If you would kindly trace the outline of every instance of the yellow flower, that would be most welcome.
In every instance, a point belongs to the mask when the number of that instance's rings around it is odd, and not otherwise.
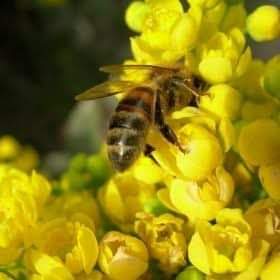
[[[7,135],[0,137],[0,160],[3,161],[9,160],[15,158],[18,154],[20,150],[20,146],[18,142],[11,136]]]
[[[83,271],[89,274],[96,263],[98,254],[98,244],[94,232],[87,227],[77,222],[67,222],[67,220],[62,218],[57,218],[41,225],[38,228],[34,242],[39,251],[46,254],[59,257],[71,273],[77,274]]]
[[[246,72],[238,80],[234,81],[234,87],[236,88],[245,95],[254,101],[258,101],[259,102],[264,100],[265,92],[261,85],[261,79],[265,70],[265,65],[263,61],[257,59],[253,59],[251,63],[249,65]]]
[[[249,207],[245,214],[245,218],[251,226],[252,230],[252,234],[255,239],[263,239],[270,243],[272,249],[277,246],[280,242],[280,203],[271,199],[262,199],[264,200],[259,200]]]
[[[247,13],[243,3],[236,3],[238,4],[228,6],[225,14],[222,22],[222,31],[227,32],[234,28],[237,28],[243,31],[246,29],[246,21]],[[239,2],[239,1],[240,0],[236,1]]]
[[[234,190],[234,183],[232,177],[222,167],[218,167],[213,175],[209,176],[206,180],[199,183],[192,181],[184,181],[180,179],[173,179],[169,187],[165,189],[161,189],[158,194],[159,198],[165,206],[179,213],[187,216],[192,221],[199,219],[210,220],[215,218],[221,209],[223,209],[231,200]]]
[[[280,159],[279,161],[273,164],[261,166],[259,170],[259,177],[261,181],[264,188],[271,198],[278,200],[280,199],[280,189],[279,185],[280,181]]]
[[[46,206],[43,213],[42,217],[44,221],[46,221],[60,217],[65,217],[69,220],[75,222],[79,222],[85,225],[93,230],[98,230],[101,222],[100,213],[97,203],[95,199],[90,192],[83,191],[85,192],[71,193],[65,193],[58,197],[53,197],[50,201]]]
[[[158,261],[161,269],[166,272],[171,274],[177,272],[180,268],[186,264],[187,245],[186,240],[186,232],[185,234],[186,226],[184,220],[176,217],[170,214],[163,214],[158,217],[154,217],[153,215],[145,213],[137,213],[137,219],[135,223],[135,231],[141,238],[145,243],[149,250],[150,256]]]
[[[141,31],[143,28],[144,23],[147,16],[150,11],[150,6],[145,3],[141,1],[135,1],[131,3],[127,9],[126,12],[125,16],[126,22],[129,28],[136,32],[141,32]]]
[[[239,92],[230,86],[226,84],[220,84],[211,87],[208,91],[209,95],[202,96],[200,100],[200,108],[207,110],[221,118],[228,118],[232,120],[236,119],[238,116],[241,104],[241,97]]]
[[[243,159],[248,163],[255,166],[272,164],[280,160],[280,128],[279,124],[275,121],[270,119],[259,119],[243,127],[241,130],[238,141],[238,149]]]
[[[268,261],[263,268],[260,277],[261,280],[273,280],[278,278],[280,271],[280,252],[275,252],[269,259]]]
[[[57,258],[56,257],[52,257],[37,250],[31,249],[25,255],[25,263],[27,266],[33,273],[31,277],[31,280],[74,280],[74,277],[61,261]]]
[[[256,41],[267,41],[279,38],[280,34],[280,15],[279,8],[275,6],[269,5],[264,5],[259,7],[248,16],[247,23],[247,30],[251,37]]]
[[[130,169],[131,174],[135,177],[135,179],[144,183],[149,184],[155,184],[164,181],[165,177],[166,177],[163,170],[149,158],[147,157],[141,156],[137,161],[135,165]]]
[[[249,46],[244,52],[245,44],[245,39],[243,34],[239,29],[235,28],[230,31],[228,35],[224,33],[218,32],[213,35],[206,43],[201,45],[199,49],[200,62],[198,67],[200,73],[205,80],[212,84],[228,82],[235,78],[242,76],[246,71],[250,63],[251,59],[251,52]]]
[[[133,30],[140,31],[142,35],[131,38],[131,48],[136,61],[140,63],[168,64],[173,63],[182,58],[187,50],[193,47],[196,41],[200,22],[201,14],[198,8],[189,10],[189,12],[185,13],[183,11],[183,7],[178,0],[167,1],[151,0],[153,1],[138,2],[132,3],[129,7],[126,14],[126,20],[128,24]]]
[[[255,240],[252,245],[252,260],[246,268],[245,270],[239,273],[219,274],[208,275],[206,279],[209,280],[254,280],[259,279],[259,276],[266,261],[268,253],[269,253],[269,245],[266,241],[262,240]]]
[[[156,135],[150,134],[150,142],[156,149],[153,155],[162,168],[172,175],[175,175],[180,178],[190,180],[202,180],[209,176],[216,167],[221,164],[223,157],[223,153],[221,145],[215,135],[201,125],[193,123],[188,123],[175,130],[181,145],[185,151],[185,153],[181,152],[177,147],[168,143]]]
[[[101,204],[103,209],[110,219],[124,231],[129,231],[133,229],[133,225],[135,218],[135,214],[140,211],[143,211],[144,209],[145,202],[154,197],[155,193],[155,188],[153,184],[148,184],[138,180],[134,177],[130,171],[126,171],[128,172],[122,174],[118,174],[112,179],[106,185],[100,189],[99,194],[99,200]],[[153,180],[152,176],[148,176]]]
[[[227,10],[227,6],[224,1],[218,0],[190,0],[187,2],[189,2],[191,6],[191,10],[201,10],[200,23],[200,29],[198,35],[198,42],[197,46],[199,47],[200,44],[206,42],[216,33],[217,33],[222,25],[223,19],[225,18],[225,14]]]
[[[130,280],[136,280],[140,276],[145,273],[148,268],[148,253],[145,244],[140,240],[134,237],[120,233],[120,232],[113,231],[107,233],[103,238],[100,243],[100,252],[98,262],[101,269],[110,279],[117,280],[121,280],[125,279]]]
[[[221,274],[233,272],[240,272],[246,269],[252,259],[252,253],[250,241],[251,235],[251,229],[248,223],[244,219],[240,209],[228,209],[224,208],[216,217],[216,224],[212,225],[204,221],[199,222],[197,225],[197,232],[193,235],[188,248],[190,262],[204,273],[209,274],[218,273],[216,274]]]
[[[23,246],[27,247],[31,245],[32,241],[32,231],[33,231],[42,208],[46,201],[50,193],[51,187],[47,180],[43,177],[34,172],[29,176],[18,170],[1,164],[0,169],[0,202],[1,206],[0,213],[1,217],[0,226],[0,263],[6,263],[15,260],[18,256]]]
[[[262,83],[265,90],[273,96],[278,97],[276,98],[280,99],[280,83],[279,79],[280,75],[280,55],[276,55],[271,59],[268,62],[265,67],[265,71],[263,77]]]

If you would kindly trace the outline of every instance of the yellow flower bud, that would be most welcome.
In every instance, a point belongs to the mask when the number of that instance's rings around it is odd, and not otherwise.
[[[12,137],[8,135],[7,135],[0,138],[0,160],[2,161],[4,160],[8,160],[16,157],[18,154],[20,150],[20,146],[18,142]]]
[[[279,185],[280,179],[280,159],[278,162],[274,163],[275,164],[261,166],[259,170],[259,176],[261,181],[264,188],[271,198],[278,200],[280,199],[280,189]]]
[[[208,177],[207,180],[200,183],[189,181],[185,181],[178,179],[174,179],[171,183],[169,189],[163,189],[159,191],[159,198],[168,208],[175,209],[175,211],[187,216],[191,221],[199,219],[210,220],[215,218],[219,211],[229,203],[233,195],[234,189],[234,183],[232,177],[222,167],[218,167],[213,175]]]
[[[170,214],[164,214],[158,217],[155,217],[150,214],[146,213],[137,213],[137,219],[135,223],[135,231],[141,238],[145,243],[149,250],[150,256],[158,261],[161,269],[166,272],[171,274],[177,272],[180,268],[186,264],[186,256],[187,250],[186,237],[184,225],[184,220],[176,217]]]
[[[250,35],[254,40],[259,42],[272,40],[278,38],[280,34],[280,14],[279,10],[276,6],[268,5],[264,5],[259,7],[252,13],[248,16],[247,21],[247,30]]]
[[[132,230],[136,212],[145,210],[144,209],[145,202],[153,197],[155,193],[155,189],[154,185],[145,183],[137,180],[129,171],[122,174],[117,175],[112,179],[106,185],[100,189],[99,194],[99,200],[101,203],[103,209],[113,223],[117,225],[123,230],[127,232]]]
[[[110,279],[117,280],[121,280],[125,279],[130,280],[136,280],[140,276],[147,270],[148,266],[148,253],[145,244],[140,240],[134,237],[120,233],[120,232],[113,231],[106,234],[103,238],[100,243],[99,266],[104,273],[107,274]]]
[[[274,121],[270,119],[259,119],[243,127],[241,130],[238,141],[238,148],[242,157],[250,164],[255,165],[255,166],[272,164],[280,159],[280,126]]]
[[[237,119],[240,108],[241,102],[241,97],[239,92],[230,86],[225,84],[220,84],[211,87],[208,91],[210,95],[201,96],[200,107],[211,112],[215,114],[221,118],[228,118],[232,120]]]
[[[267,64],[265,68],[265,72],[263,78],[263,86],[265,90],[273,96],[278,97],[276,98],[280,99],[280,55],[277,55],[271,59]]]
[[[203,272],[207,274],[217,273],[220,274],[234,272],[240,272],[246,269],[246,268],[252,259],[252,253],[250,245],[251,230],[250,227],[244,219],[240,210],[238,209],[225,209],[221,210],[216,219],[216,224],[212,225],[206,222],[199,222],[197,225],[197,232],[193,235],[189,245],[189,258],[193,265]]]
[[[249,207],[245,214],[245,218],[251,226],[252,230],[253,237],[256,239],[263,239],[271,244],[271,249],[273,249],[279,244],[280,240],[280,228],[279,224],[280,220],[280,203],[271,199],[264,199],[255,202],[254,204]]]

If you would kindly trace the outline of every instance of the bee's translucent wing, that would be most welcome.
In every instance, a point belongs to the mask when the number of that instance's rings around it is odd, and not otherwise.
[[[130,81],[123,81],[120,80],[116,81],[107,81],[98,85],[95,86],[76,96],[75,99],[79,101],[82,100],[87,100],[96,99],[104,97],[110,96],[124,92],[130,89],[136,85],[136,84]]]
[[[104,66],[100,68],[100,71],[107,73],[113,74],[121,72],[127,70],[141,70],[139,71],[147,70],[170,71],[176,71],[179,69],[177,68],[172,67],[168,67],[153,65],[129,65],[122,64],[118,65],[110,65]]]

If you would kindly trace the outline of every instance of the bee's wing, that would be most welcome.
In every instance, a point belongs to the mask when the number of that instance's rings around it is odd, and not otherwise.
[[[120,80],[116,81],[107,81],[98,85],[95,86],[76,96],[75,99],[79,101],[82,100],[87,100],[96,99],[104,97],[110,96],[124,92],[130,89],[136,85],[136,84],[130,81],[123,81]]]
[[[151,70],[166,71],[176,71],[179,69],[177,68],[172,67],[168,67],[153,65],[129,65],[121,64],[119,65],[110,65],[102,66],[100,69],[100,71],[107,73],[114,74],[127,70],[139,70],[141,71],[146,70],[146,71],[148,70],[153,71]]]

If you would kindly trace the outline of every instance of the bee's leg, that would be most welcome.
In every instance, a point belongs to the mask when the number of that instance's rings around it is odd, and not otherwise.
[[[155,148],[149,144],[146,144],[144,150],[144,155],[148,157],[152,160],[157,164],[158,164],[158,163],[152,154],[153,151],[155,151]]]
[[[155,125],[156,125],[163,136],[167,141],[175,145],[176,146],[184,153],[185,151],[179,142],[177,137],[175,133],[171,127],[166,123],[165,122],[163,113],[161,107],[160,103],[160,99],[159,94],[157,97],[155,115]]]

